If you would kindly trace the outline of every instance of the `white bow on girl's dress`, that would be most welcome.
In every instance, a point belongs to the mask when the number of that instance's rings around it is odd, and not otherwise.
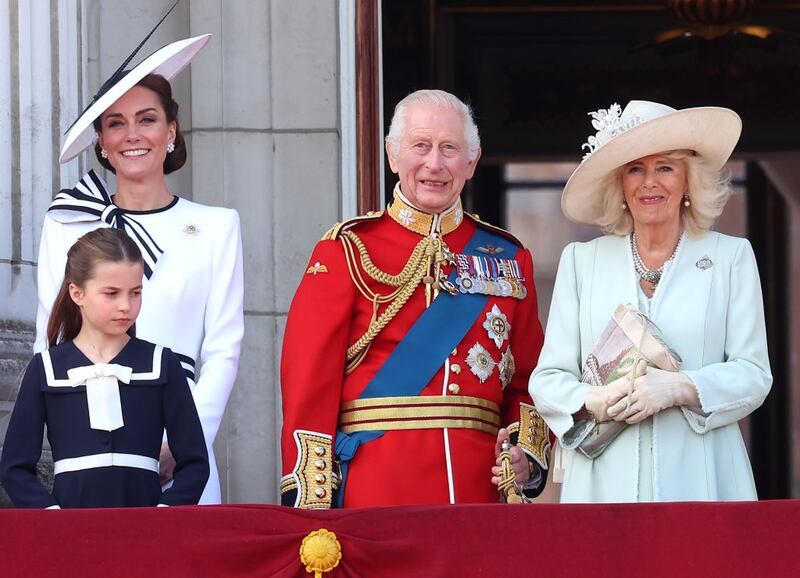
[[[129,383],[132,375],[132,369],[118,364],[95,364],[93,365],[73,368],[68,370],[69,386],[74,387],[85,385],[90,419],[90,427],[97,430],[112,431],[124,425],[120,401],[119,382]]]

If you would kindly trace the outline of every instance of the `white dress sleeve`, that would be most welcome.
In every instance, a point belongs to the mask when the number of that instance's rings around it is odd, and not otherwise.
[[[36,336],[34,344],[34,353],[39,353],[48,347],[47,340],[47,325],[56,296],[63,280],[67,253],[69,247],[65,247],[62,224],[52,219],[49,215],[45,215],[42,230],[39,252],[37,271],[37,282],[38,304],[36,323]]]
[[[561,438],[574,424],[572,415],[584,405],[586,385],[580,382],[581,368],[581,348],[580,303],[576,277],[575,243],[566,246],[562,254],[555,282],[544,342],[537,366],[530,378],[529,391],[537,409],[557,437]]]
[[[760,406],[771,388],[772,378],[768,358],[762,294],[756,261],[750,243],[746,240],[741,240],[730,270],[730,294],[725,321],[724,361],[710,364],[696,370],[683,370],[695,384],[704,415],[685,407],[681,408],[691,428],[697,433],[702,434],[716,428],[737,422]]]
[[[236,377],[244,329],[243,308],[243,264],[239,214],[234,210],[221,210],[217,225],[221,235],[212,255],[212,280],[204,313],[204,337],[200,348],[199,373],[193,393],[205,437],[210,448],[215,439]]]

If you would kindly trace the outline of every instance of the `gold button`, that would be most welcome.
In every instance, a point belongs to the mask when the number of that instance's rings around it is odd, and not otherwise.
[[[457,348],[454,348],[451,353],[452,356],[456,356],[457,354]]]
[[[460,387],[457,383],[452,383],[448,385],[448,390],[452,393],[457,395],[460,391]]]
[[[326,495],[326,490],[320,487],[315,489],[315,495],[319,498],[324,498]]]
[[[315,481],[319,484],[323,484],[326,482],[326,478],[325,475],[321,474],[317,474],[315,477]]]
[[[314,451],[317,456],[324,456],[325,454],[325,448],[322,446],[316,446]]]
[[[315,467],[320,470],[324,470],[326,467],[326,462],[320,459],[315,461]]]
[[[459,364],[454,363],[450,365],[450,371],[451,371],[457,375],[461,373],[461,368]]]

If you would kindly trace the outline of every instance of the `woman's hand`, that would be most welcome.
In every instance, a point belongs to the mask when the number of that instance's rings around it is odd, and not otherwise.
[[[629,373],[634,369],[636,377],[643,375],[646,369],[646,361],[640,360],[635,367],[632,365],[622,369],[621,376],[604,386],[591,386],[586,390],[585,399],[585,407],[594,417],[599,422],[604,422],[613,420],[610,408],[624,399],[626,399],[630,390],[632,377]]]
[[[162,443],[159,461],[159,466],[160,482],[162,486],[167,483],[173,480],[173,475],[176,464],[176,462],[166,441]]]
[[[637,423],[665,409],[676,406],[699,406],[698,391],[686,373],[666,371],[656,368],[648,367],[645,374],[635,380],[633,392],[628,396],[624,397],[608,409],[608,415],[616,421],[624,421],[629,424]]]
[[[530,480],[530,470],[527,458],[523,452],[516,445],[510,445],[509,451],[511,455],[511,463],[515,476],[515,481],[519,489],[522,487]],[[510,435],[504,427],[498,431],[495,448],[496,465],[491,468],[492,474],[491,482],[495,485],[499,485],[501,478],[500,456],[503,442],[510,439]]]

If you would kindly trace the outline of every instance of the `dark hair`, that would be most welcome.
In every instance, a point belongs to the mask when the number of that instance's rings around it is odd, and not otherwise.
[[[179,125],[178,116],[179,106],[172,96],[172,89],[170,83],[163,76],[155,74],[148,74],[139,81],[135,86],[141,86],[155,92],[165,113],[168,124],[175,121],[176,135],[174,143],[175,147],[173,152],[167,154],[163,164],[164,174],[169,174],[179,169],[186,163],[187,153],[185,141]],[[94,146],[96,156],[101,165],[116,175],[115,169],[107,159],[101,156],[101,147],[99,141]],[[102,133],[102,114],[92,122],[96,133]]]
[[[142,263],[142,256],[140,250],[134,241],[123,230],[103,227],[89,232],[78,239],[68,251],[64,277],[52,309],[47,327],[47,339],[50,347],[60,343],[74,339],[80,331],[82,324],[82,318],[80,310],[69,295],[69,285],[73,284],[79,287],[84,287],[86,282],[94,277],[95,267],[100,262],[119,263],[117,262]],[[127,331],[131,337],[135,336],[135,328],[133,324]]]

